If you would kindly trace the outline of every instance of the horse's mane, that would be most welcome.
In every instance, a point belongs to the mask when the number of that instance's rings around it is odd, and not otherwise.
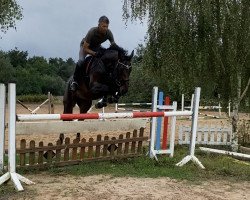
[[[116,45],[110,45],[110,47],[106,50],[113,50],[118,51],[119,57],[122,56],[127,56],[128,55],[128,51],[119,46],[115,44]]]

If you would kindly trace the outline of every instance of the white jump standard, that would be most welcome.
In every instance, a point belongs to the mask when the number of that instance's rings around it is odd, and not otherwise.
[[[8,135],[9,135],[8,155],[8,172],[4,174],[4,175],[0,177],[0,185],[10,179],[12,180],[17,190],[20,191],[24,190],[20,182],[21,181],[27,184],[34,184],[33,182],[26,178],[16,173],[16,144],[15,140],[16,118],[16,85],[12,83],[9,83],[8,87],[9,91],[8,90],[9,98],[8,96],[9,106],[9,131]]]
[[[6,89],[4,84],[0,84],[0,172],[3,172],[4,168],[4,150],[5,142],[4,144],[5,138],[5,109],[6,93]]]
[[[182,158],[184,159],[175,165],[179,166],[182,166],[191,160],[199,166],[204,169],[205,168],[198,159],[194,156],[195,150],[196,136],[197,132],[198,116],[199,103],[200,97],[200,88],[196,88],[195,91],[193,104],[192,119],[191,134],[190,147],[189,145],[190,150],[189,151],[189,155],[184,158]]]

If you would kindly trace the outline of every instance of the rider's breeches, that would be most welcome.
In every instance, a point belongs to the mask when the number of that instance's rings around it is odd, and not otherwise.
[[[73,77],[75,81],[79,83],[80,79],[84,76],[85,72],[84,74],[84,57],[83,59],[79,59],[76,65]]]
[[[76,65],[75,70],[73,76],[74,81],[75,81],[79,83],[80,79],[85,75],[84,70],[84,62],[86,55],[84,52],[82,47],[81,46],[79,53],[79,59]]]

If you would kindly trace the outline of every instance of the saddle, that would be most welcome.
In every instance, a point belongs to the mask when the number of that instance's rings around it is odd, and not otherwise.
[[[104,54],[99,58],[98,58],[91,56],[86,57],[83,64],[84,74],[84,80],[88,82],[85,83],[89,83],[89,77],[90,73],[97,72],[103,74],[104,78],[107,79],[111,80],[112,78],[112,73],[115,67],[115,65],[118,59],[118,52],[113,50],[106,50]]]

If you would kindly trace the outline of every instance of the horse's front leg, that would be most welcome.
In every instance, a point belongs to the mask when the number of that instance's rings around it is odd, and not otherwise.
[[[95,108],[99,109],[107,106],[107,95],[105,95],[100,101],[99,100],[97,104],[95,104]]]
[[[109,101],[107,102],[111,104],[112,103],[118,103],[118,101],[121,96],[117,91],[116,93],[109,97],[107,101]]]
[[[95,81],[92,85],[91,83],[90,91],[92,95],[93,99],[95,99],[102,98],[102,97],[107,95],[109,92],[109,87],[106,85],[96,82]]]

